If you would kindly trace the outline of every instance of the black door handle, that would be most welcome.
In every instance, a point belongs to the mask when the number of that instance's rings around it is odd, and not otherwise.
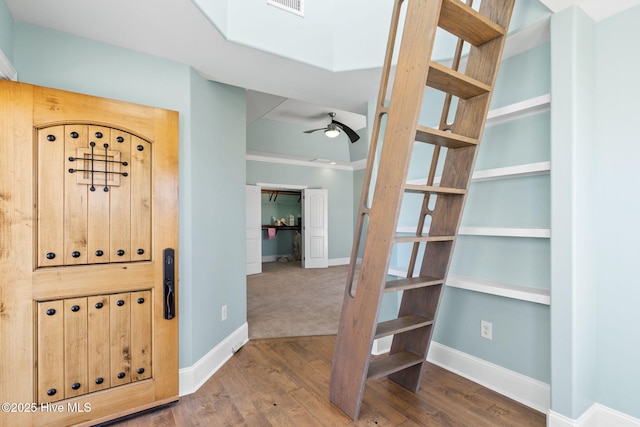
[[[174,318],[176,314],[175,311],[175,254],[173,248],[166,248],[163,250],[164,270],[164,315],[165,319],[169,320]]]

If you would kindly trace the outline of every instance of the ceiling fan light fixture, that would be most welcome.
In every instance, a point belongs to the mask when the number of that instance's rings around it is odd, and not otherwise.
[[[339,136],[340,132],[339,128],[331,122],[324,131],[324,133],[327,137],[332,138]]]

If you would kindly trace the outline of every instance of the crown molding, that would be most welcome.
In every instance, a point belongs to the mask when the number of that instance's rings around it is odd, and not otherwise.
[[[573,6],[578,6],[595,21],[598,22],[624,11],[635,6],[640,5],[640,0],[554,0],[539,0],[543,4],[553,12],[556,13]]]
[[[284,156],[278,156],[277,154],[257,153],[246,153],[246,160],[290,165],[308,167],[354,171],[355,170],[364,169],[366,166],[366,159],[349,163],[343,162],[334,162],[322,159],[307,159]]]
[[[13,81],[17,81],[17,72],[9,60],[0,48],[0,79],[4,79]]]

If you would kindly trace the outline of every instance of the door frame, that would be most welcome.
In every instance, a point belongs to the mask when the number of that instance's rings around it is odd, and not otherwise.
[[[246,275],[258,274],[262,272],[262,241],[261,218],[261,205],[262,201],[261,194],[261,187],[247,184],[245,187],[246,197],[246,256],[247,260],[246,265]],[[259,207],[252,211],[250,207],[256,205]]]

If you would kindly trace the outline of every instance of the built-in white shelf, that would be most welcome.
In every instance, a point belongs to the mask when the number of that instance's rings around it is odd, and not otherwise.
[[[495,227],[467,227],[461,226],[458,231],[458,235],[469,235],[478,236],[501,237],[528,238],[551,238],[551,230],[548,228],[517,228]],[[404,225],[396,228],[396,233],[416,233],[416,227]],[[428,225],[423,230],[424,234],[428,233]]]
[[[488,113],[485,127],[492,126],[550,110],[551,100],[550,93],[533,98],[492,110]]]
[[[490,110],[487,115],[485,127],[493,126],[510,121],[548,111],[550,111],[551,103],[551,94],[545,94],[539,96]],[[423,144],[420,142],[416,142],[416,144]]]
[[[445,285],[449,286],[509,298],[532,302],[546,305],[550,305],[550,293],[549,289],[539,288],[521,285],[514,285],[457,275],[449,274]]]
[[[504,179],[541,175],[550,173],[551,167],[550,161],[544,161],[546,162],[541,162],[517,165],[499,168],[495,168],[475,171],[472,175],[472,182],[478,182],[491,180]],[[410,180],[406,183],[417,185],[426,185],[426,178]],[[434,185],[439,185],[440,181],[440,177],[434,177]]]
[[[495,168],[475,171],[472,176],[472,182],[477,182],[489,180],[514,178],[541,175],[550,173],[551,168],[551,161],[544,161],[546,162],[541,162],[517,165],[499,168]]]
[[[457,234],[461,235],[488,236],[503,237],[536,238],[551,238],[551,232],[549,228],[511,228],[489,227],[466,227],[461,226]]]
[[[464,276],[449,274],[445,285],[448,286],[492,295],[546,305],[550,305],[550,293],[549,289],[520,285],[509,284]],[[406,277],[406,270],[401,270],[397,268],[390,268],[387,274],[400,277]]]

